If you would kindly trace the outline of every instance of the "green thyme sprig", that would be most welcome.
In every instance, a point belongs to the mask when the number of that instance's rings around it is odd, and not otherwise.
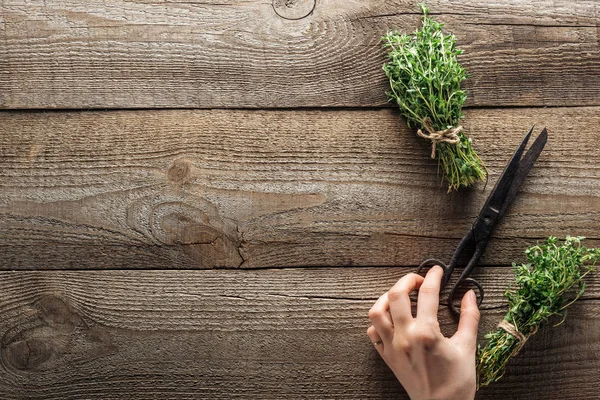
[[[552,317],[560,315],[561,319],[555,326],[561,324],[566,316],[566,308],[581,296],[585,289],[584,277],[592,270],[594,265],[600,258],[600,248],[587,248],[580,244],[583,237],[567,237],[563,243],[559,243],[556,237],[550,237],[544,244],[533,246],[525,251],[529,263],[518,265],[513,264],[516,275],[516,288],[505,293],[508,300],[508,311],[503,318],[527,339]],[[484,337],[489,340],[485,347],[478,349],[477,365],[478,387],[485,386],[500,379],[503,375],[508,361],[520,350],[522,343],[514,336],[499,328],[489,333]]]
[[[456,39],[454,35],[445,35],[442,31],[443,25],[429,16],[429,9],[423,4],[419,4],[423,15],[421,28],[412,35],[389,32],[382,38],[383,46],[388,49],[388,61],[382,66],[389,80],[391,90],[387,93],[390,101],[396,102],[409,127],[417,127],[424,130],[429,126],[437,132],[457,127],[460,119],[463,118],[462,108],[468,95],[460,86],[467,77],[467,71],[458,63],[457,56],[463,52],[456,47]],[[442,171],[451,191],[463,186],[469,186],[479,180],[486,180],[487,170],[473,148],[471,139],[460,131],[458,143],[433,142],[438,156],[438,166]]]

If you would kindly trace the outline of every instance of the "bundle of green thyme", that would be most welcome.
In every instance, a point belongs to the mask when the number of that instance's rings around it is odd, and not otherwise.
[[[382,38],[383,46],[389,49],[388,60],[382,67],[389,79],[391,89],[388,93],[389,100],[396,102],[409,127],[415,126],[419,128],[418,135],[432,141],[432,159],[438,154],[438,165],[449,185],[449,191],[457,189],[462,186],[468,186],[487,177],[487,170],[473,148],[471,140],[463,131],[458,121],[463,117],[462,108],[468,95],[460,86],[467,76],[466,70],[458,63],[457,56],[463,52],[455,46],[456,38],[452,35],[446,35],[442,32],[443,24],[436,22],[432,17],[428,16],[429,10],[424,4],[420,4],[423,15],[421,28],[412,35],[389,32]]]
[[[594,265],[600,258],[600,248],[590,249],[581,245],[582,237],[567,237],[563,243],[559,243],[556,237],[550,237],[544,244],[533,246],[525,251],[529,263],[514,266],[516,274],[516,288],[505,293],[508,300],[508,311],[498,329],[489,333],[484,337],[489,340],[486,346],[478,349],[477,365],[478,387],[487,385],[500,379],[510,358],[517,354],[528,338],[553,316],[561,316],[562,320],[557,325],[563,322],[566,316],[566,308],[581,296],[585,289],[584,277],[591,271]]]

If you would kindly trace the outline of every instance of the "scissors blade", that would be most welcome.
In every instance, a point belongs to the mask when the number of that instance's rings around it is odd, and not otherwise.
[[[511,187],[512,182],[519,167],[520,161],[528,141],[533,131],[533,126],[523,139],[521,143],[509,161],[491,193],[482,210],[482,214],[491,208],[495,213],[499,213],[503,205]]]
[[[516,196],[518,190],[544,148],[547,141],[547,131],[545,127],[530,147],[529,149],[523,157],[516,172],[499,213],[498,219],[502,218],[508,207],[512,202]]]

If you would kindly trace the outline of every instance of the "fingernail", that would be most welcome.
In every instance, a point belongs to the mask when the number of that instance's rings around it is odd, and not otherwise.
[[[476,296],[476,295],[473,289],[470,289],[467,294],[469,297],[467,298],[471,301],[477,301]]]

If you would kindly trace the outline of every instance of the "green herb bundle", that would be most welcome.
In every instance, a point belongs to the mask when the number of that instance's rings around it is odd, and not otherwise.
[[[562,316],[561,320],[557,325],[563,322],[566,315],[566,308],[581,296],[585,289],[584,277],[592,270],[593,266],[600,258],[600,248],[590,249],[581,245],[582,237],[567,237],[561,245],[555,237],[549,237],[544,244],[531,247],[525,251],[529,263],[514,266],[516,274],[516,288],[505,293],[508,300],[508,311],[500,325],[504,327],[488,333],[485,337],[488,341],[485,347],[478,349],[477,371],[479,387],[487,385],[498,380],[503,376],[507,363],[511,357],[517,354],[528,338],[553,316]]]
[[[487,176],[486,168],[472,147],[471,139],[464,133],[459,125],[459,120],[463,117],[462,108],[466,100],[467,94],[460,86],[467,76],[466,70],[458,63],[457,56],[463,52],[455,46],[456,38],[452,35],[445,35],[442,31],[443,25],[428,16],[429,10],[424,4],[420,4],[423,15],[421,28],[412,35],[389,32],[382,38],[383,46],[388,49],[388,61],[384,64],[383,69],[389,79],[391,89],[388,93],[389,100],[396,102],[409,127],[419,127],[418,135],[432,141],[432,159],[438,154],[438,166],[442,171],[451,191],[463,186],[469,186],[479,180],[484,180]]]

